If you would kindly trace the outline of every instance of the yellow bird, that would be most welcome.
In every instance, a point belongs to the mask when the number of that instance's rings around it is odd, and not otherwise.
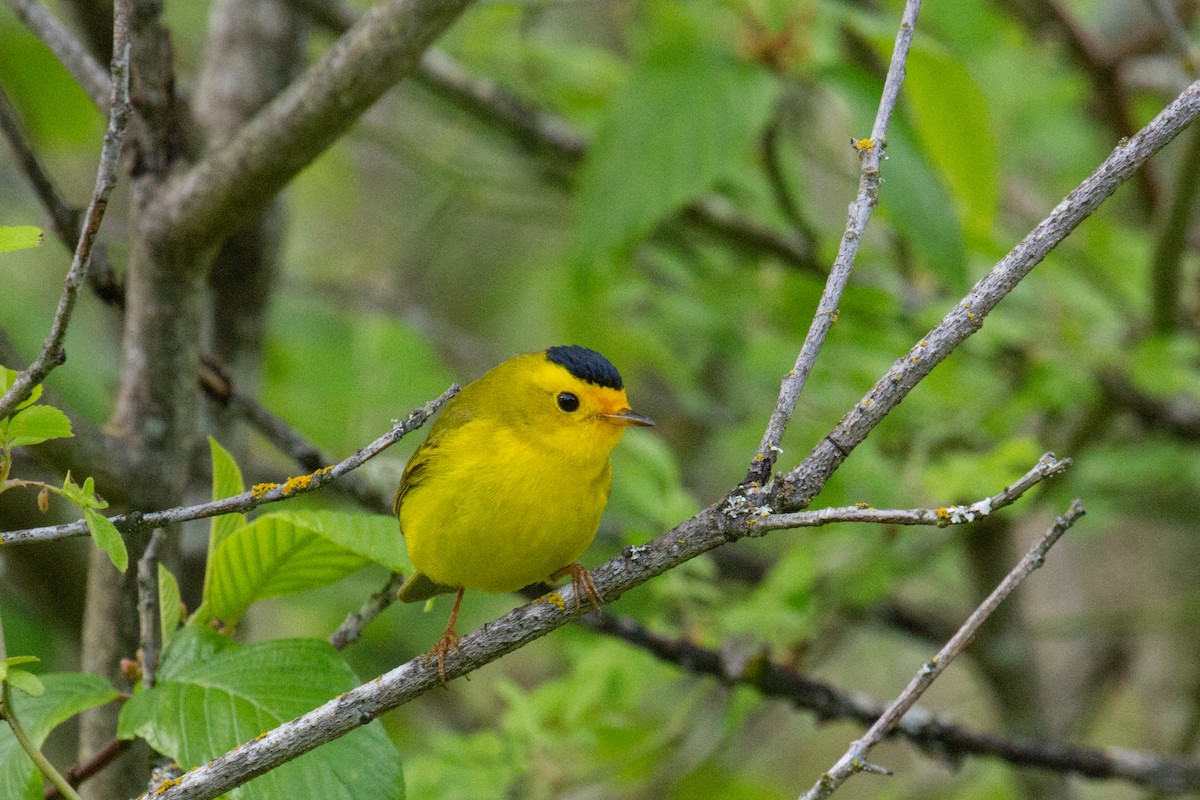
[[[456,618],[466,588],[503,593],[570,575],[577,600],[585,592],[595,607],[601,603],[590,576],[578,560],[594,538],[611,489],[610,454],[627,426],[652,426],[654,421],[631,410],[620,374],[608,359],[593,350],[572,345],[519,355],[499,364],[449,401],[406,467],[393,507],[416,572],[399,588],[400,601],[419,602],[441,593],[458,593],[444,634],[427,656],[436,660],[444,683],[446,651],[457,647]]]

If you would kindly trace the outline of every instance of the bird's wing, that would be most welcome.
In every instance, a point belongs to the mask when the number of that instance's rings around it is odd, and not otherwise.
[[[393,505],[393,512],[398,518],[402,504],[406,495],[428,477],[431,462],[436,460],[440,445],[447,433],[463,426],[476,416],[460,401],[463,395],[461,394],[447,404],[432,427],[426,439],[414,453],[406,465]]]

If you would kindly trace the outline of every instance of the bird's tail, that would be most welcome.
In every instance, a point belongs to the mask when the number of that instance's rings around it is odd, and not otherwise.
[[[453,593],[457,592],[459,587],[440,584],[432,580],[422,573],[418,571],[409,576],[399,589],[396,596],[400,601],[408,603],[424,601],[439,594]]]

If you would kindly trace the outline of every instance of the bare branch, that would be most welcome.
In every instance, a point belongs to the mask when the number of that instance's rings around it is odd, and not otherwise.
[[[764,484],[769,477],[778,456],[781,439],[827,334],[837,318],[839,302],[848,281],[870,215],[878,201],[880,163],[886,146],[886,134],[905,74],[905,64],[920,8],[920,0],[907,0],[896,37],[894,49],[870,138],[853,144],[862,163],[858,192],[855,200],[850,206],[847,223],[836,258],[812,322],[794,366],[783,379],[778,399],[756,453],[747,472],[743,485]]]
[[[430,90],[473,117],[501,132],[531,154],[549,159],[562,168],[573,169],[583,160],[589,145],[587,138],[568,120],[522,99],[491,79],[473,74],[444,52],[431,48],[423,56],[414,77]],[[825,271],[816,261],[812,244],[765,225],[740,213],[725,199],[717,195],[707,195],[685,207],[682,216],[692,224],[729,243],[767,253],[796,268],[824,277]],[[337,0],[293,0],[319,23],[340,33],[353,24],[357,12]]]
[[[397,591],[404,580],[404,576],[397,573],[392,573],[387,583],[364,603],[357,612],[350,613],[343,622],[329,637],[329,642],[334,648],[341,650],[358,641],[365,626],[395,601],[397,597]]]
[[[61,238],[75,242],[78,238],[78,211],[69,207],[62,198],[48,172],[42,165],[24,133],[17,113],[5,92],[0,87],[0,127],[17,157],[18,162],[50,218],[54,232]]]
[[[436,666],[417,658],[186,774],[181,782],[157,796],[169,800],[212,798],[361,725],[442,683]],[[959,343],[983,322],[977,311],[987,312],[1023,278],[1048,250],[1047,241],[1059,242],[1125,178],[1200,112],[1200,82],[1184,92],[1137,136],[1115,150],[1095,174],[1065,200],[956,307],[936,331],[949,330],[938,338],[939,362],[947,354],[940,351],[955,335]],[[600,596],[611,602],[647,580],[712,549],[747,536],[753,530],[744,511],[728,513],[735,498],[747,499],[744,491],[708,507],[646,545],[626,548],[620,556],[591,571]],[[564,607],[542,601],[518,608],[482,630],[461,638],[458,649],[446,660],[446,674],[454,678],[492,661],[564,625],[571,618],[572,590],[568,587],[560,592]],[[923,340],[881,379],[876,388],[878,400],[868,396],[845,418],[855,423],[850,429],[860,442],[883,416],[875,405],[894,407],[931,368],[921,360],[932,341]],[[844,451],[824,441],[790,474],[783,488],[806,501],[814,495],[845,458]],[[958,321],[965,320],[969,329],[961,332]]]
[[[1170,0],[1145,0],[1165,30],[1173,46],[1177,51],[1188,74],[1195,78],[1200,70],[1200,52],[1193,43],[1185,25],[1174,2]]]
[[[470,0],[388,0],[372,7],[301,77],[264,108],[227,142],[174,181],[164,194],[162,212],[166,239],[192,247],[209,246],[241,220],[260,209],[290,180],[347,130],[374,101],[415,69],[422,52],[458,15]]]
[[[906,739],[930,755],[955,762],[966,756],[996,757],[1010,764],[1097,779],[1117,779],[1148,788],[1178,793],[1200,790],[1200,763],[1151,753],[1126,751],[1115,748],[1100,749],[1058,742],[1016,739],[969,728],[948,721],[919,706],[910,708],[888,735]],[[805,676],[770,660],[760,653],[736,653],[706,648],[687,641],[658,635],[628,617],[609,614],[584,616],[577,622],[585,628],[621,639],[691,673],[712,676],[724,684],[750,687],[767,697],[787,700],[798,708],[814,713],[820,721],[851,720],[868,726],[880,718],[885,709],[877,700]]]
[[[1188,397],[1166,398],[1157,397],[1144,391],[1136,385],[1125,374],[1110,370],[1099,374],[1098,379],[1101,389],[1109,400],[1117,405],[1130,411],[1148,426],[1166,431],[1184,440],[1200,441],[1200,405]]]
[[[964,649],[980,626],[1009,594],[1029,575],[1043,564],[1047,552],[1085,511],[1079,500],[1074,500],[1066,514],[1057,518],[1055,523],[1034,545],[1020,562],[974,612],[934,658],[923,666],[905,689],[862,737],[855,741],[829,772],[827,772],[800,800],[822,800],[828,797],[851,776],[863,771],[890,774],[887,770],[870,764],[866,758],[871,749],[888,735],[932,683]]]
[[[1186,148],[1180,160],[1174,191],[1155,245],[1151,260],[1151,293],[1152,297],[1151,318],[1152,329],[1155,333],[1171,334],[1179,327],[1182,263],[1188,249],[1188,235],[1196,202],[1197,191],[1200,186],[1200,128],[1196,128],[1185,140]]]
[[[1098,168],[1074,190],[955,305],[940,323],[902,357],[797,467],[782,478],[772,489],[775,508],[786,510],[803,508],[817,493],[834,470],[867,435],[909,392],[962,342],[982,327],[985,317],[1054,248],[1157,151],[1165,145],[1200,113],[1200,81],[1191,85],[1133,137],[1119,144]]]
[[[113,739],[89,759],[67,771],[64,776],[68,784],[77,787],[94,775],[106,768],[134,744],[134,740],[121,740]],[[56,787],[49,785],[44,792],[44,800],[61,800],[63,796]]]
[[[10,6],[18,17],[50,50],[79,84],[98,109],[108,111],[112,102],[113,81],[100,64],[66,26],[37,0],[8,0]],[[119,56],[122,51],[114,48],[114,57]]]
[[[883,510],[862,505],[778,514],[762,514],[755,523],[753,513],[747,520],[754,525],[754,535],[761,535],[773,530],[820,526],[836,522],[866,522],[883,524],[943,526],[968,523],[984,517],[996,510],[1012,504],[1036,484],[1067,469],[1072,463],[1071,459],[1058,460],[1052,452],[1041,457],[1036,465],[1018,480],[997,494],[969,505],[956,505],[934,509]]]
[[[122,146],[130,114],[128,73],[129,65],[129,6],[127,1],[117,3],[116,23],[114,27],[114,57],[112,63],[112,92],[108,127],[105,134],[95,186],[82,226],[72,262],[47,340],[38,356],[28,368],[20,372],[12,385],[0,400],[0,418],[8,416],[52,370],[66,360],[63,343],[80,287],[86,280],[92,247],[107,206],[108,198],[116,182]]]
[[[162,529],[156,529],[137,565],[138,612],[140,627],[140,638],[142,681],[143,688],[148,689],[154,687],[162,644],[161,615],[158,572],[159,558],[158,552],[162,542],[163,534]]]
[[[1044,26],[1056,32],[1070,57],[1091,82],[1096,96],[1097,115],[1110,129],[1115,138],[1123,139],[1132,135],[1137,128],[1131,100],[1120,79],[1120,71],[1123,54],[1107,52],[1097,38],[1079,22],[1061,0],[1002,0],[998,3],[1035,34]],[[1148,214],[1157,209],[1162,191],[1157,178],[1148,164],[1135,175],[1142,200]]]
[[[264,484],[238,495],[217,501],[147,513],[135,512],[109,518],[122,533],[161,527],[174,523],[248,511],[265,504],[276,502],[319,489],[360,466],[413,430],[418,428],[458,391],[458,385],[452,385],[443,394],[411,413],[407,419],[397,423],[385,434],[336,465],[319,469],[308,475],[292,478],[282,484]],[[88,534],[85,522],[80,522],[0,533],[0,545],[48,541]]]
[[[254,398],[240,391],[213,360],[202,357],[200,385],[209,397],[238,414],[282,453],[292,459],[304,469],[314,471],[331,462],[332,458],[285,421],[264,406]],[[334,486],[345,491],[365,506],[381,513],[390,513],[390,502],[356,473],[347,473]]]

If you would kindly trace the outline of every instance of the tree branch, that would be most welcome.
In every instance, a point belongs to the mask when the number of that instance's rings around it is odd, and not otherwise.
[[[113,80],[75,35],[44,6],[36,0],[7,0],[16,15],[50,50],[82,88],[96,107],[105,112],[109,111],[112,100]],[[120,56],[122,50],[114,48],[114,57]]]
[[[25,135],[18,115],[6,93],[0,87],[0,127],[16,156],[19,165],[31,184],[35,193],[50,217],[52,229],[63,240],[77,241],[79,233],[79,212],[67,205],[56,188],[47,170],[42,166],[31,144]]]
[[[137,564],[138,613],[139,617],[142,682],[144,690],[154,687],[162,645],[161,610],[159,599],[159,581],[158,577],[159,551],[163,536],[163,529],[156,529],[153,534],[142,556]]]
[[[829,772],[827,772],[800,800],[822,800],[828,797],[851,776],[864,771],[886,774],[891,773],[866,761],[867,753],[896,726],[924,692],[964,649],[980,626],[1009,594],[1029,575],[1043,564],[1047,552],[1084,512],[1082,504],[1076,499],[1065,515],[1058,517],[1055,523],[1035,544],[1020,562],[974,612],[934,658],[923,666],[905,689],[862,737],[855,741]]]
[[[357,612],[351,612],[333,633],[329,636],[329,642],[335,649],[340,650],[358,641],[365,626],[394,602],[397,598],[397,591],[404,580],[404,576],[393,572],[387,582],[381,589],[369,597]]]
[[[905,74],[905,65],[920,8],[920,0],[907,0],[895,42],[894,49],[870,138],[853,144],[862,163],[857,197],[849,209],[848,219],[835,261],[808,332],[794,366],[783,378],[778,399],[743,483],[748,486],[765,484],[781,451],[779,447],[784,432],[825,338],[837,317],[839,301],[846,286],[870,215],[878,201],[880,163],[886,146],[886,134]]]
[[[952,340],[956,345],[981,326],[984,316],[1031,270],[1036,263],[1141,164],[1200,112],[1200,85],[1190,86],[1134,138],[1118,147],[1089,179],[1070,195],[949,313],[938,328],[933,363],[924,363],[934,340],[921,340],[846,417],[835,433],[847,429],[856,445],[948,352]],[[211,798],[343,734],[441,683],[437,668],[417,658],[188,773],[178,785],[166,789],[154,799]],[[753,528],[743,517],[729,517],[721,511],[725,501],[712,505],[646,545],[626,548],[622,555],[592,571],[600,595],[610,601],[655,576],[718,546],[747,536]],[[446,664],[446,673],[453,678],[494,660],[567,623],[573,590],[563,589],[564,609],[548,602],[520,607],[483,630],[465,636]],[[793,510],[813,497],[846,456],[848,451],[826,439],[790,474],[776,492]]]
[[[216,501],[146,513],[136,512],[111,517],[110,521],[123,533],[161,527],[174,523],[248,511],[262,505],[275,502],[319,489],[360,466],[412,431],[418,428],[458,391],[458,385],[452,385],[443,394],[411,413],[407,419],[394,425],[391,430],[336,465],[319,469],[308,475],[292,478],[283,484],[262,484],[242,494]],[[59,525],[0,533],[0,545],[48,541],[89,534],[86,524],[81,521]]]
[[[911,707],[887,735],[906,739],[928,754],[954,763],[966,756],[995,757],[1015,766],[1028,767],[1100,780],[1117,779],[1144,787],[1176,793],[1200,790],[1200,762],[1169,758],[1156,753],[1132,752],[1114,748],[1099,749],[1059,742],[1011,738],[954,724],[919,706]],[[757,654],[733,654],[658,635],[628,617],[608,613],[582,617],[577,623],[593,631],[621,639],[693,674],[712,676],[724,684],[750,687],[767,697],[787,700],[798,708],[814,713],[820,722],[847,720],[870,726],[886,709],[876,700],[810,678]]]
[[[1060,460],[1052,453],[1046,453],[1039,459],[1038,463],[1020,478],[995,495],[985,498],[970,505],[959,505],[929,509],[888,510],[876,509],[862,505],[778,514],[763,513],[759,517],[754,509],[743,509],[740,503],[732,502],[726,505],[740,513],[751,512],[746,522],[755,526],[752,535],[762,535],[769,531],[805,527],[815,527],[835,522],[866,522],[883,524],[943,526],[973,522],[1015,502],[1031,488],[1046,479],[1062,472],[1072,465],[1071,458]]]
[[[132,746],[134,740],[119,740],[113,739],[92,757],[69,770],[65,773],[64,777],[71,786],[77,787],[91,777],[107,767]],[[60,800],[64,796],[52,785],[46,788],[44,794],[44,800]]]
[[[202,358],[200,379],[201,387],[210,398],[239,415],[279,451],[307,470],[314,471],[331,462],[332,458],[285,421],[264,406],[259,401],[240,390],[226,375],[213,359]],[[333,486],[345,491],[366,507],[381,513],[390,513],[390,500],[385,498],[357,473],[347,473]]]
[[[479,121],[501,132],[531,154],[551,160],[560,168],[575,169],[584,159],[590,142],[569,120],[528,102],[489,78],[472,74],[452,57],[437,49],[431,49],[423,55],[414,78],[431,91]],[[727,242],[766,253],[796,268],[824,277],[825,271],[816,261],[813,246],[741,214],[728,201],[717,195],[706,195],[684,208],[683,215],[690,223]],[[350,27],[356,19],[356,11],[337,0],[292,0],[323,26],[340,33]]]
[[[1186,89],[1136,135],[1119,144],[1104,162],[1045,218],[954,306],[938,325],[893,366],[797,467],[775,483],[770,492],[775,507],[786,511],[804,507],[814,497],[840,463],[908,393],[961,343],[982,327],[986,315],[1026,277],[1032,269],[1143,164],[1200,114],[1200,81]]]
[[[66,360],[63,343],[80,287],[86,280],[92,247],[107,206],[108,199],[115,184],[123,141],[130,114],[128,73],[129,65],[129,6],[127,0],[117,3],[116,23],[114,27],[114,57],[112,63],[112,90],[108,128],[105,134],[95,186],[84,220],[72,261],[49,334],[38,356],[30,366],[21,372],[0,400],[0,418],[8,416],[53,369]]]
[[[381,95],[416,68],[421,53],[458,15],[470,0],[388,0],[372,7],[301,77],[264,108],[226,143],[172,182],[163,195],[160,221],[165,241],[200,249],[213,245],[226,230],[236,228],[239,221],[262,209],[288,181],[333,143]]]

